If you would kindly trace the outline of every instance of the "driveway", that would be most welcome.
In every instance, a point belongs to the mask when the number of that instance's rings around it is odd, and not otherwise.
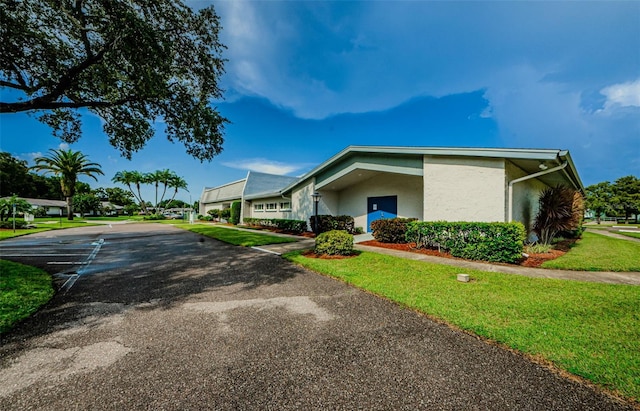
[[[76,244],[92,244],[103,240],[98,251],[89,246],[84,254],[75,256],[78,264],[63,268],[78,278],[66,292],[59,293],[50,304],[3,338],[0,347],[0,410],[59,410],[80,409],[103,410],[274,409],[348,409],[539,410],[560,409],[603,410],[632,409],[585,385],[563,377],[518,355],[433,321],[414,312],[334,280],[299,268],[272,254],[228,245],[165,225],[145,224],[81,229],[1,242],[1,256],[17,244],[26,254],[41,249],[54,256],[72,239]],[[58,265],[39,260],[40,265],[54,273]],[[78,274],[71,266],[89,266]]]

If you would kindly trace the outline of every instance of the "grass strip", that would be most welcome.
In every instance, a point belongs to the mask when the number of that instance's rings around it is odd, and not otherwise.
[[[568,253],[556,259],[545,262],[542,267],[547,268],[585,271],[617,271],[621,272],[636,271],[640,271],[640,243],[622,239],[618,239],[591,232],[584,232],[581,239],[576,242]]]
[[[257,232],[251,232],[229,228],[217,227],[212,225],[198,224],[192,225],[179,225],[179,227],[228,243],[248,247],[271,244],[295,242],[296,239],[265,234]]]
[[[636,238],[640,238],[640,232],[623,232],[619,231],[615,233],[618,234],[630,237]]]
[[[51,276],[44,271],[33,267],[0,259],[0,334],[6,332],[17,322],[29,316],[33,313],[41,306],[49,301],[52,297],[54,293]]]
[[[463,329],[533,356],[545,358],[561,368],[632,399],[640,399],[640,315],[640,287],[535,278],[471,270],[463,270],[474,279],[469,284],[456,281],[460,268],[416,261],[380,254],[364,252],[355,258],[336,260],[313,259],[304,257],[298,252],[284,254],[289,260],[315,271],[334,277],[432,316]]]

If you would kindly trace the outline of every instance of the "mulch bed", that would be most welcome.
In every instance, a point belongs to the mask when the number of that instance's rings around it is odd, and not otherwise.
[[[574,240],[566,240],[555,245],[555,249],[550,250],[548,253],[530,254],[527,258],[523,258],[519,265],[526,267],[539,267],[546,261],[555,259],[565,254],[569,249]],[[440,257],[455,259],[450,253],[438,251],[437,249],[417,249],[415,243],[400,244],[384,243],[375,240],[371,240],[360,243],[360,244],[364,245],[384,248],[417,253]]]
[[[360,252],[355,252],[348,256],[337,255],[317,254],[312,250],[307,250],[302,253],[302,255],[308,258],[326,259],[330,260],[334,260],[351,258],[355,257],[360,254],[358,253]]]

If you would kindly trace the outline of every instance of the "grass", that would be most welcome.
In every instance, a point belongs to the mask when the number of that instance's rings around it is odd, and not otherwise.
[[[37,218],[32,224],[36,226],[36,228],[24,229],[16,229],[14,233],[14,229],[0,229],[0,240],[31,234],[44,231],[89,226],[96,225],[79,218],[76,218],[71,221],[64,219],[50,218]]]
[[[640,287],[533,278],[498,273],[465,270],[474,280],[465,284],[455,280],[461,268],[409,260],[380,254],[364,252],[356,258],[337,260],[311,259],[294,252],[284,255],[290,260],[318,272],[332,276],[473,333],[531,355],[549,360],[559,367],[632,399],[640,399],[640,313]]]
[[[296,242],[296,239],[271,235],[255,232],[251,232],[230,228],[218,227],[206,224],[194,224],[192,225],[180,225],[182,228],[225,242],[236,245],[249,247],[270,244]]]
[[[32,314],[41,306],[50,300],[54,293],[51,276],[47,273],[37,268],[24,265],[4,260],[0,260],[0,303],[0,334],[6,332],[16,323]]]
[[[618,234],[630,237],[636,238],[640,238],[640,232],[621,232],[619,231],[615,233]]]
[[[589,232],[584,232],[581,239],[574,244],[568,253],[556,259],[545,262],[542,267],[547,268],[586,271],[640,271],[640,243],[609,237],[595,233]]]

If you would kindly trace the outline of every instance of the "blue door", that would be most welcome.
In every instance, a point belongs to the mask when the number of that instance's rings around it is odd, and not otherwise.
[[[386,196],[382,197],[367,197],[367,232],[371,232],[371,223],[376,220],[384,218],[395,218],[397,215],[397,196]]]

